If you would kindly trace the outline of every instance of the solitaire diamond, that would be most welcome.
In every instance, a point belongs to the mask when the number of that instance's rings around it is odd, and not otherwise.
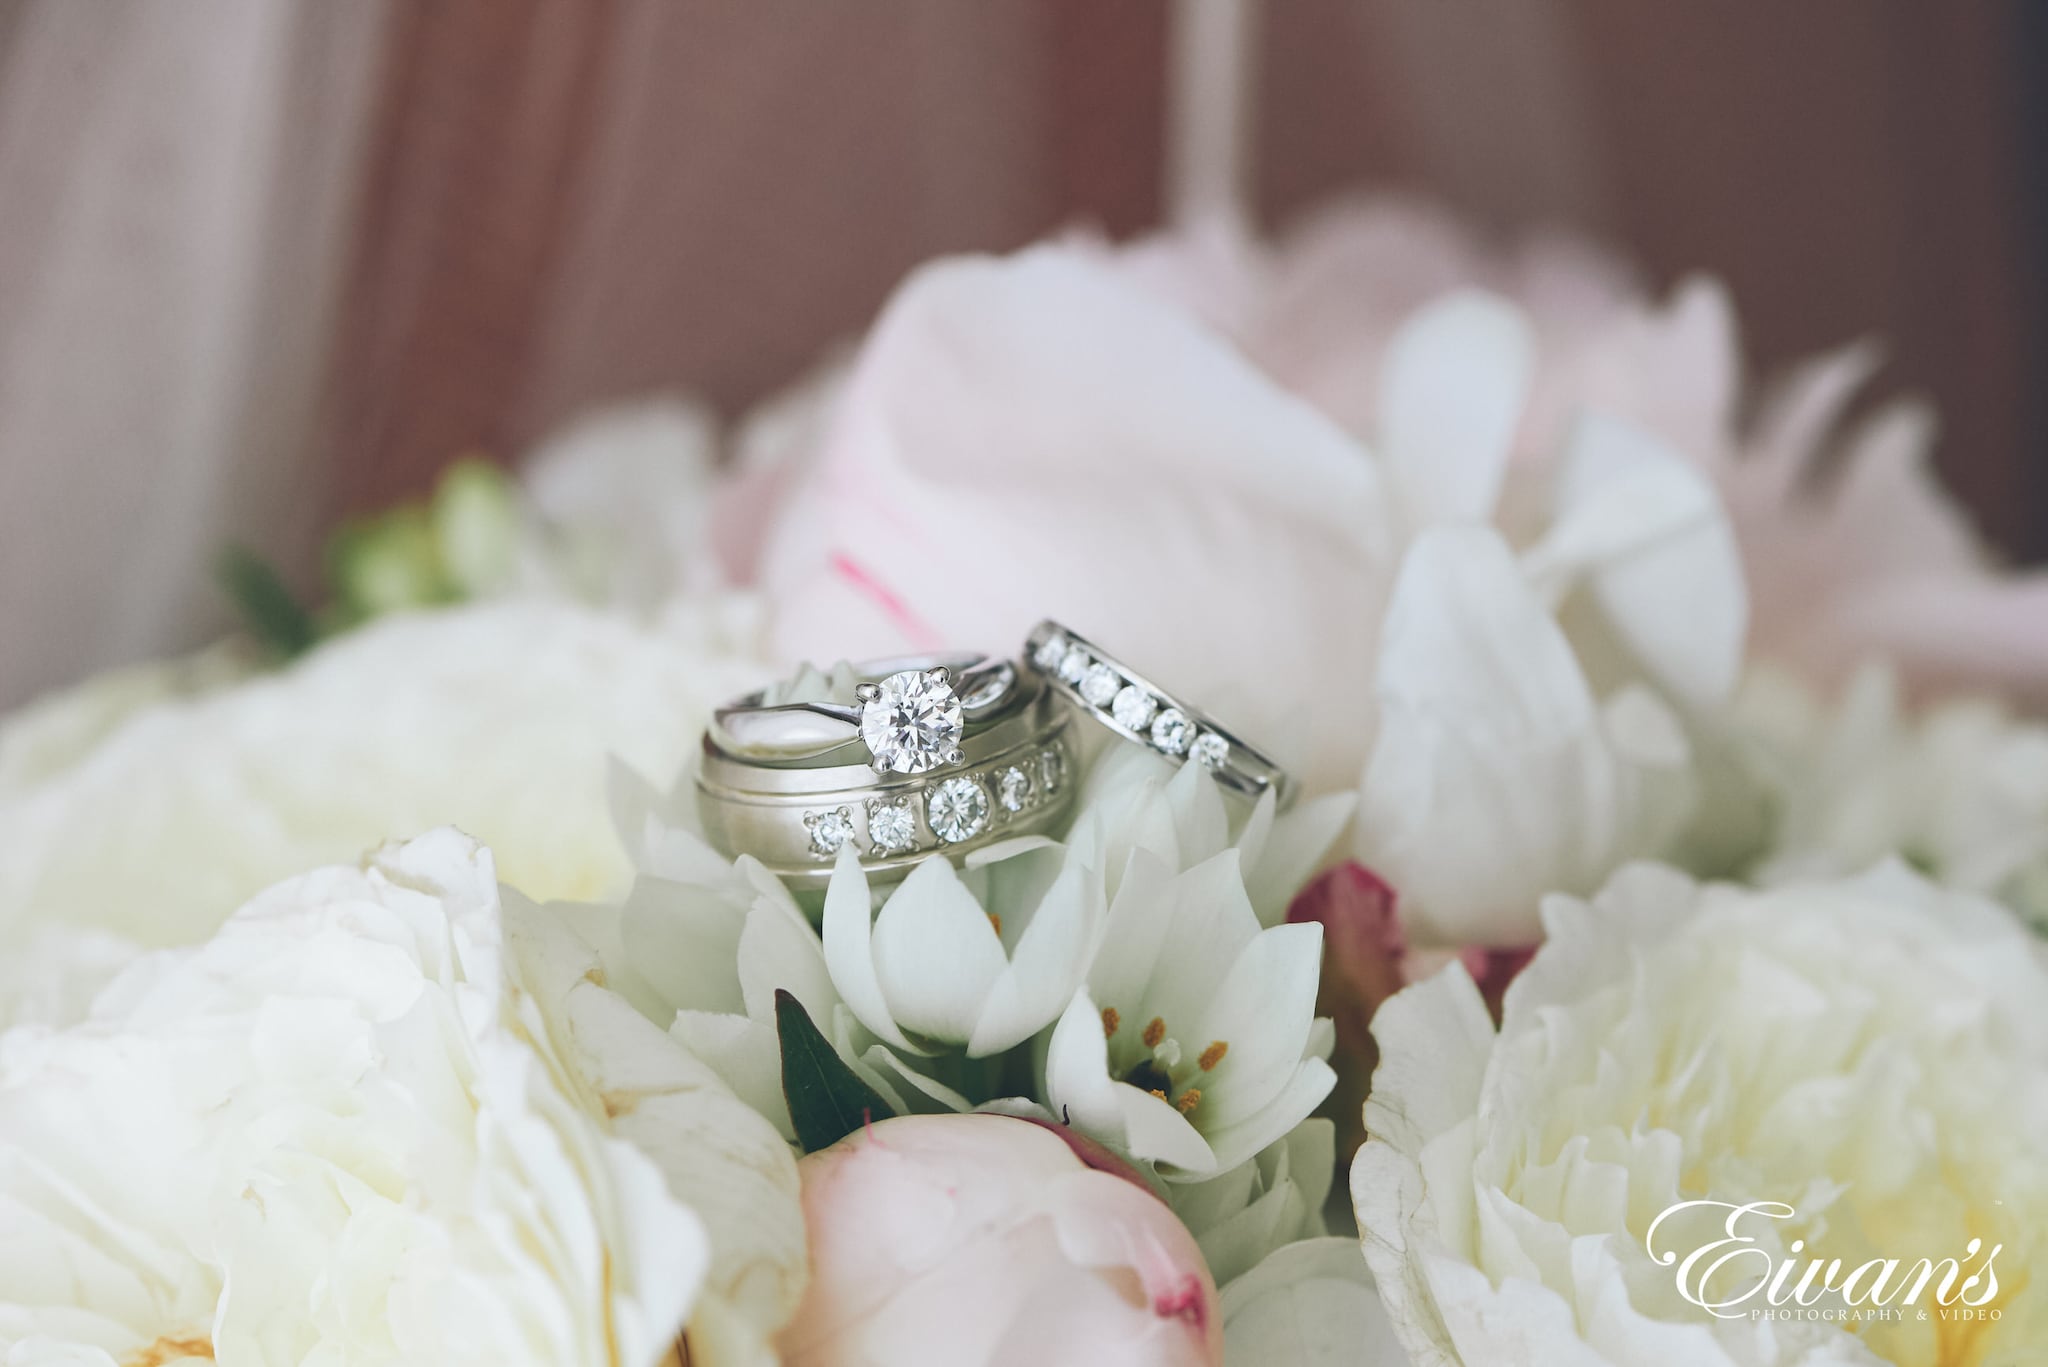
[[[933,833],[947,843],[958,843],[971,839],[986,829],[990,814],[989,798],[986,789],[973,777],[957,776],[940,783],[926,798],[926,820]]]
[[[1103,663],[1097,663],[1088,669],[1078,685],[1082,697],[1091,705],[1101,707],[1109,705],[1124,685],[1121,676],[1113,667]]]
[[[910,797],[889,800],[869,799],[867,806],[867,822],[870,841],[876,853],[896,853],[914,848],[916,841],[916,818]]]
[[[901,671],[864,690],[859,733],[872,754],[872,765],[877,772],[918,774],[959,761],[959,744],[963,729],[962,705],[943,669]]]
[[[1192,745],[1191,756],[1209,769],[1219,769],[1228,759],[1229,743],[1220,735],[1212,731],[1205,731]]]
[[[998,800],[1004,809],[1012,813],[1022,811],[1032,800],[1034,786],[1031,777],[1022,767],[1012,766],[1002,770],[997,779]]]
[[[1112,708],[1112,715],[1119,724],[1134,732],[1143,732],[1151,723],[1158,705],[1150,693],[1136,685],[1125,685],[1115,696]]]
[[[853,839],[854,833],[850,808],[840,808],[807,813],[802,820],[810,835],[810,850],[815,857],[827,859],[835,857],[842,845]]]
[[[1174,708],[1168,708],[1159,713],[1151,724],[1150,735],[1153,745],[1165,754],[1177,756],[1185,753],[1194,739],[1194,727],[1185,714]]]

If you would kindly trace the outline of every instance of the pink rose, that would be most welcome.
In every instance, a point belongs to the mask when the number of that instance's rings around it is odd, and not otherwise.
[[[1222,1333],[1214,1283],[1191,1234],[1167,1206],[1136,1181],[1088,1166],[1060,1136],[1032,1122],[991,1115],[944,1115],[889,1119],[802,1160],[803,1206],[811,1243],[812,1279],[806,1298],[779,1343],[787,1367],[969,1367],[1054,1362],[1067,1367],[1174,1367],[1222,1363]]]

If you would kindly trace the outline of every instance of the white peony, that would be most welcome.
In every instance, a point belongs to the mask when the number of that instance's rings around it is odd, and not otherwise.
[[[2048,1331],[2048,1166],[2037,1141],[2048,1121],[2048,960],[2004,908],[1927,884],[1894,864],[1859,879],[1762,891],[1697,884],[1661,866],[1631,866],[1590,903],[1555,897],[1544,906],[1549,939],[1509,989],[1498,1034],[1470,980],[1457,965],[1389,1000],[1373,1024],[1383,1054],[1364,1116],[1371,1138],[1352,1166],[1352,1191],[1369,1261],[1396,1325],[1418,1364],[1770,1364],[1889,1361],[1904,1364],[2005,1363]],[[1928,1291],[1900,1323],[1712,1317],[1679,1293],[1678,1269],[1651,1258],[1649,1226],[1677,1201],[1781,1202],[1797,1214],[1753,1230],[1772,1259],[1840,1259],[1845,1270],[1875,1259],[1956,1259],[1977,1269],[1995,1244],[1998,1321],[1942,1319]],[[1717,1220],[1661,1229],[1659,1256],[1718,1236]],[[1735,1309],[1769,1308],[1760,1294]]]
[[[596,1090],[551,1024],[545,956],[508,942],[489,853],[447,830],[377,854],[364,867],[324,869],[273,888],[241,910],[207,945],[148,956],[103,992],[88,1020],[66,1031],[20,1028],[0,1037],[0,1357],[12,1364],[337,1361],[654,1364],[670,1352],[712,1258],[703,1222],[671,1194],[655,1161],[609,1131],[627,1095]],[[642,1055],[639,1075],[660,1072],[659,1054]]]
[[[2038,927],[2048,931],[2048,725],[2017,718],[1991,698],[1956,698],[1914,709],[1903,700],[1893,671],[1872,665],[1857,674],[1837,698],[1822,698],[1793,676],[1764,666],[1754,669],[1732,708],[1736,736],[1767,797],[1771,831],[1754,876],[1765,882],[1851,873],[1895,854],[1947,886],[2002,899]]]
[[[190,942],[208,935],[241,900],[278,878],[443,824],[454,824],[503,851],[505,880],[536,897],[595,897],[624,887],[631,870],[611,824],[606,795],[607,757],[665,779],[679,767],[713,705],[758,680],[759,668],[728,644],[730,606],[713,603],[649,626],[560,602],[524,600],[384,618],[326,644],[289,667],[200,694],[139,707],[62,762],[0,792],[0,946],[41,921],[97,927],[155,946]],[[39,725],[34,713],[0,731],[0,750],[31,748],[17,727]]]

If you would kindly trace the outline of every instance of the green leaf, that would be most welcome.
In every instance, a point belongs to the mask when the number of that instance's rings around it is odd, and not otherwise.
[[[310,649],[319,636],[312,615],[297,601],[272,565],[244,547],[232,546],[223,551],[217,566],[218,581],[251,635],[266,651],[286,661]]]
[[[894,1117],[886,1101],[853,1072],[815,1025],[801,1003],[789,991],[778,989],[774,999],[782,1064],[783,1088],[797,1137],[806,1154],[823,1149],[870,1123]]]

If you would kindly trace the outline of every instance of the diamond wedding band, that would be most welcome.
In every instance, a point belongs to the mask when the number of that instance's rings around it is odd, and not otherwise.
[[[1223,785],[1254,798],[1271,788],[1283,806],[1289,797],[1287,774],[1278,764],[1203,713],[1112,658],[1093,643],[1048,619],[1034,628],[1025,645],[1024,658],[1032,669],[1087,716],[1123,737],[1170,759],[1192,759],[1206,766]]]
[[[964,854],[1006,838],[1042,833],[1056,826],[1073,802],[1075,760],[1068,737],[1068,711],[1041,681],[1005,663],[974,657],[923,657],[857,666],[854,701],[779,702],[769,689],[719,709],[706,733],[697,780],[699,814],[707,840],[731,858],[747,853],[799,890],[824,888],[841,848],[853,847],[872,881],[899,877],[931,853]]]

